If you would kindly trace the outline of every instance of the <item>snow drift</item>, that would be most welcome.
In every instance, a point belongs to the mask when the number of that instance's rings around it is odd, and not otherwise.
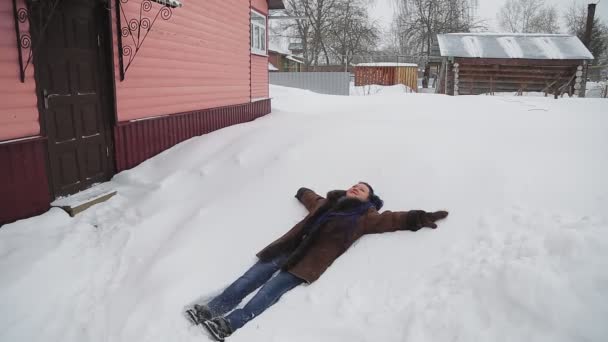
[[[180,313],[185,305],[217,293],[255,261],[254,254],[302,218],[306,210],[292,197],[301,185],[322,193],[363,180],[371,183],[390,210],[448,209],[451,216],[436,229],[368,236],[358,241],[317,283],[292,290],[276,305],[230,337],[230,341],[344,341],[604,341],[608,335],[608,220],[606,214],[608,206],[608,120],[605,100],[485,97],[455,97],[415,94],[351,97],[326,96],[288,88],[272,87],[273,113],[263,118],[186,141],[135,168],[116,175],[110,185],[118,189],[118,195],[72,219],[56,208],[43,215],[0,228],[0,341],[202,341],[208,338],[200,329],[190,326]]]

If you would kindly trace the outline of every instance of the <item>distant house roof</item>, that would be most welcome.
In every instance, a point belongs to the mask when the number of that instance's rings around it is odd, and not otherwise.
[[[304,49],[303,48],[303,44],[299,42],[292,42],[294,43],[289,43],[288,48],[291,51],[295,51]]]
[[[278,51],[271,49],[268,50],[270,54],[277,54],[283,56],[287,59],[297,63],[301,64],[305,63],[303,61],[299,59],[295,56],[289,53],[286,53]]]
[[[304,62],[298,59],[291,55],[287,55],[286,57],[287,59],[295,62],[300,64],[304,64]]]
[[[277,53],[284,54],[291,54],[291,53],[287,47],[288,47],[289,43],[289,38],[281,36],[270,34],[269,36],[269,40],[268,47],[270,51],[273,51]]]
[[[383,62],[380,62],[376,63],[360,63],[355,65],[355,66],[360,67],[416,67],[419,65],[412,63],[397,63]]]
[[[285,7],[283,1],[284,0],[268,0],[268,8],[271,10],[285,9]]]
[[[441,56],[473,58],[495,58],[559,60],[574,59],[593,59],[593,55],[589,51],[577,37],[569,35],[535,34],[486,33],[452,33],[437,35],[441,52]]]
[[[269,48],[268,51],[269,53],[281,55],[286,56],[290,54],[288,53],[279,51],[275,49]]]
[[[290,32],[285,32],[284,28],[282,28],[279,22],[275,21],[269,21],[269,39],[268,44],[269,50],[275,51],[275,52],[287,55],[292,54],[289,48],[290,43],[297,38],[292,38]]]

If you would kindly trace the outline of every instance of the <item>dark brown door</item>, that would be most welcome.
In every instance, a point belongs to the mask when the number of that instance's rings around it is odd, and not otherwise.
[[[48,137],[49,168],[52,187],[55,197],[72,194],[87,188],[94,184],[108,180],[112,175],[111,112],[111,107],[107,102],[109,90],[105,80],[109,71],[104,60],[104,52],[102,41],[104,26],[104,11],[98,0],[61,0],[50,19],[43,18],[49,14],[38,10],[32,4],[32,24],[36,29],[36,23],[48,22],[47,30],[34,37],[34,43],[39,44],[35,54],[35,69],[41,114],[41,121]]]

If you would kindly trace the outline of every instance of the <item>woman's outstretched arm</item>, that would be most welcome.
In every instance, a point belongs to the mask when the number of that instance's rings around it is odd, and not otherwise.
[[[398,212],[386,211],[379,213],[375,211],[367,214],[363,219],[363,234],[370,234],[390,232],[401,230],[405,230],[416,231],[425,227],[436,229],[437,227],[436,221],[446,218],[449,215],[447,211],[428,212],[421,210],[412,210],[410,211],[402,211]]]

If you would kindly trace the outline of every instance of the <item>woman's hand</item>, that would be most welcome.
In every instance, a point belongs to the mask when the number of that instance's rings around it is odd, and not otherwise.
[[[422,226],[420,227],[426,227],[430,228],[435,229],[437,228],[437,224],[435,222],[439,220],[444,219],[450,214],[446,211],[437,211],[435,212],[425,212],[422,216]]]
[[[447,211],[428,212],[421,210],[410,210],[407,214],[406,222],[408,229],[415,231],[425,227],[428,228],[436,229],[437,227],[436,221],[446,218],[448,215]]]

